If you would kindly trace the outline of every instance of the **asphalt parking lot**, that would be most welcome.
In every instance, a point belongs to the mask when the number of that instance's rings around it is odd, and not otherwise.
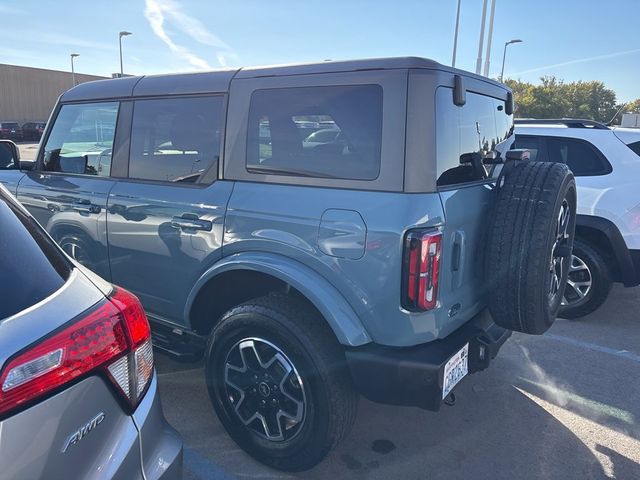
[[[26,160],[35,160],[39,143],[27,142],[16,142],[19,148],[20,154],[21,159]]]
[[[603,308],[579,322],[559,320],[545,336],[537,337],[516,334],[509,340],[490,369],[471,376],[456,388],[457,404],[435,413],[409,408],[385,407],[361,399],[357,420],[352,433],[331,455],[311,471],[296,475],[285,474],[266,468],[241,451],[228,437],[212,411],[203,380],[203,370],[197,365],[179,363],[156,353],[162,403],[167,418],[185,439],[185,480],[250,478],[359,479],[536,479],[596,479],[605,478],[628,479],[640,478],[640,288],[628,289],[615,287]]]

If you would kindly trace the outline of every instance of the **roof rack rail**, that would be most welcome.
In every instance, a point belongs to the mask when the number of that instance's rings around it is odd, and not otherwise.
[[[591,120],[583,119],[561,118],[563,119],[528,119],[520,118],[514,120],[514,124],[545,125],[564,125],[571,128],[582,128],[605,129],[609,128],[603,123]]]

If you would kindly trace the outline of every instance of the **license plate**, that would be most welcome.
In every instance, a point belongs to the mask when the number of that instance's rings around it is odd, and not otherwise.
[[[469,346],[468,342],[465,346],[449,359],[445,365],[444,372],[443,390],[442,399],[446,398],[458,382],[468,374],[468,352]]]

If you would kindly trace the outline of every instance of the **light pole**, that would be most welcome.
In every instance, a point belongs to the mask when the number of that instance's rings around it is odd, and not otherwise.
[[[476,63],[476,67],[475,71],[476,75],[481,73],[482,63],[482,54],[485,31],[487,4],[488,0],[483,0],[483,5],[481,22],[481,26],[479,42],[478,55]]]
[[[119,44],[120,64],[120,68],[121,78],[124,74],[123,73],[123,67],[122,46],[122,37],[132,35],[132,33],[127,31],[120,31],[119,34]]]
[[[452,60],[452,67],[455,67],[456,60],[457,46],[458,40],[459,24],[460,16],[461,0],[458,0],[457,5],[456,21],[455,25],[454,40]]]
[[[503,79],[503,78],[505,63],[507,47],[508,45],[516,43],[522,43],[522,39],[512,39],[512,40],[505,42],[503,55],[501,73],[499,79],[502,83]]]
[[[495,6],[496,0],[492,0],[491,5],[489,26],[487,43],[483,76],[487,77],[489,76],[490,60],[492,43],[493,31],[494,20],[495,14]]]
[[[74,58],[79,57],[79,54],[75,53],[71,53],[73,54],[70,54],[71,63],[72,83],[74,87],[76,85],[75,76],[74,62]]]

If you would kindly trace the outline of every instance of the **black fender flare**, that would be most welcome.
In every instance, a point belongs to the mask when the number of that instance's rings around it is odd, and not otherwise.
[[[640,268],[635,265],[630,251],[627,246],[621,233],[614,223],[607,219],[600,217],[590,215],[578,214],[576,221],[576,228],[583,227],[587,227],[598,231],[604,235],[610,243],[612,251],[611,252],[616,262],[620,274],[617,280],[621,282],[627,287],[635,286],[640,284]]]

